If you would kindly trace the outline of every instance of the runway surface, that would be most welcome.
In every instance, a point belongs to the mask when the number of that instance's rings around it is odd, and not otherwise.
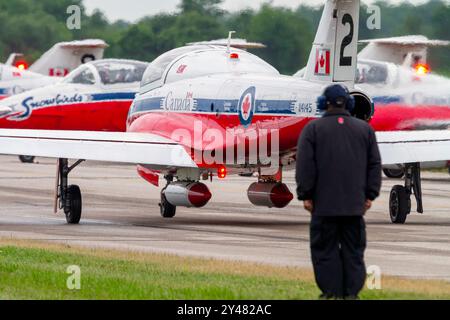
[[[16,157],[0,156],[0,237],[45,240],[78,245],[169,253],[250,261],[282,265],[311,267],[309,251],[309,216],[297,200],[284,209],[269,209],[251,206],[246,197],[246,189],[256,178],[228,177],[223,181],[215,180],[208,184],[213,194],[212,200],[206,207],[199,209],[178,208],[177,217],[166,220],[159,216],[159,190],[138,177],[134,166],[93,163],[84,163],[72,173],[70,183],[79,184],[83,193],[83,217],[80,225],[66,225],[63,214],[54,215],[52,211],[55,165],[53,160],[38,159],[39,164],[21,164]],[[379,265],[383,274],[397,275],[419,278],[433,278],[450,280],[450,176],[444,173],[425,173],[423,183],[425,215],[414,213],[408,217],[407,225],[392,225],[388,215],[388,197],[391,186],[399,181],[384,179],[382,195],[367,216],[368,228],[368,247],[366,259],[368,265]],[[292,171],[284,177],[291,190],[295,191],[293,176]]]

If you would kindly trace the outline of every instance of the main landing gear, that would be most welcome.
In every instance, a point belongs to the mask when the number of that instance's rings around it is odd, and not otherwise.
[[[404,224],[408,215],[411,211],[411,194],[414,194],[417,204],[417,212],[423,213],[420,167],[420,163],[410,163],[405,165],[404,172],[405,185],[396,185],[392,188],[389,201],[390,217],[392,222],[398,224]]]
[[[57,175],[55,187],[56,187],[55,198],[55,213],[59,207],[59,209],[63,209],[65,214],[67,223],[70,224],[78,224],[80,220],[82,211],[82,198],[80,189],[78,185],[68,185],[68,176],[71,171],[81,163],[85,160],[79,160],[75,162],[72,166],[69,166],[68,159],[59,159],[57,163]]]

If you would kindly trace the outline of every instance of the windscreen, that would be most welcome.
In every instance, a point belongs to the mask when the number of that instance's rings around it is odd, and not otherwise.
[[[105,85],[109,85],[118,84],[139,82],[141,81],[146,68],[148,64],[136,62],[128,62],[116,61],[112,62],[108,61],[109,62],[97,62],[93,64],[97,70],[100,77],[101,82]]]
[[[183,47],[171,50],[163,54],[154,60],[148,67],[144,75],[142,80],[141,87],[143,87],[147,85],[155,82],[161,79],[168,65],[176,59],[184,54],[204,48],[210,48],[207,46],[186,46],[188,47]]]
[[[380,83],[386,83],[388,75],[388,70],[386,65],[377,63],[365,62],[359,62],[357,68],[356,77],[355,82],[360,84],[363,83],[375,84]]]
[[[63,81],[67,83],[80,84],[90,85],[95,84],[95,77],[93,73],[89,68],[85,66],[81,66],[72,72],[72,73]]]

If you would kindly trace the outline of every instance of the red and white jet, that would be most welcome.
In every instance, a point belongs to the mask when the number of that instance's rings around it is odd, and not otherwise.
[[[21,54],[11,54],[8,60],[5,64],[0,64],[0,99],[29,90],[58,82],[60,78],[65,76],[71,71],[80,65],[87,62],[103,58],[103,53],[107,45],[103,40],[92,39],[65,42],[57,43],[29,67],[24,60],[20,60]]]
[[[450,41],[430,40],[423,35],[406,36],[358,41],[367,45],[358,55],[357,71],[355,80],[357,87],[371,96],[374,101],[376,111],[370,122],[376,131],[410,130],[433,130],[450,128],[450,79],[432,73],[427,62],[428,47],[444,47],[450,45]],[[401,178],[404,173],[404,167],[396,165],[394,166],[385,166],[383,170],[388,177]],[[423,164],[428,167],[448,167],[450,162],[444,161]],[[295,76],[303,77],[305,69],[298,71]]]
[[[0,128],[62,130],[106,131],[121,132],[126,131],[126,121],[129,108],[138,90],[144,72],[148,64],[140,61],[117,59],[104,59],[89,62],[78,67],[58,83],[18,94],[0,101]],[[32,162],[34,158],[26,155],[19,158],[24,162]]]
[[[222,178],[231,173],[258,172],[258,179],[248,187],[248,199],[255,205],[281,208],[289,204],[294,197],[282,180],[282,171],[294,165],[298,135],[307,123],[321,116],[316,103],[317,98],[330,83],[343,83],[350,87],[356,102],[355,115],[369,121],[373,114],[373,103],[366,94],[353,88],[356,71],[356,64],[359,12],[360,6],[359,0],[327,0],[310,55],[304,78],[280,75],[272,66],[250,53],[229,47],[206,45],[183,47],[165,53],[151,63],[144,74],[140,90],[129,110],[126,133],[22,130],[0,130],[0,154],[25,154],[57,158],[58,178],[55,206],[63,209],[68,223],[78,223],[81,217],[82,203],[80,187],[69,184],[69,174],[83,160],[111,161],[137,164],[140,175],[157,186],[159,175],[164,175],[168,183],[161,191],[160,213],[164,218],[174,217],[177,206],[198,207],[205,206],[212,196],[206,184],[199,182],[216,176]],[[393,222],[403,223],[411,210],[409,203],[412,194],[416,196],[419,212],[423,212],[420,182],[420,162],[450,159],[450,130],[400,131],[378,133],[378,139],[384,165],[405,164],[405,186],[396,186],[391,190],[390,213]],[[80,159],[70,166],[68,159]]]

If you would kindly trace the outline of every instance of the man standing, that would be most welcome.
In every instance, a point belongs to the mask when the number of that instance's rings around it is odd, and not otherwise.
[[[374,130],[365,122],[351,116],[349,112],[354,108],[354,101],[345,87],[341,85],[331,85],[325,89],[323,96],[319,98],[319,108],[327,110],[322,118],[311,122],[303,130],[298,142],[296,176],[298,200],[303,200],[305,209],[311,212],[312,216],[310,227],[310,247],[316,282],[322,292],[322,298],[331,299],[335,298],[356,299],[366,280],[366,270],[364,262],[364,253],[366,246],[366,237],[364,215],[371,206],[374,199],[378,197],[381,185],[381,160]]]

